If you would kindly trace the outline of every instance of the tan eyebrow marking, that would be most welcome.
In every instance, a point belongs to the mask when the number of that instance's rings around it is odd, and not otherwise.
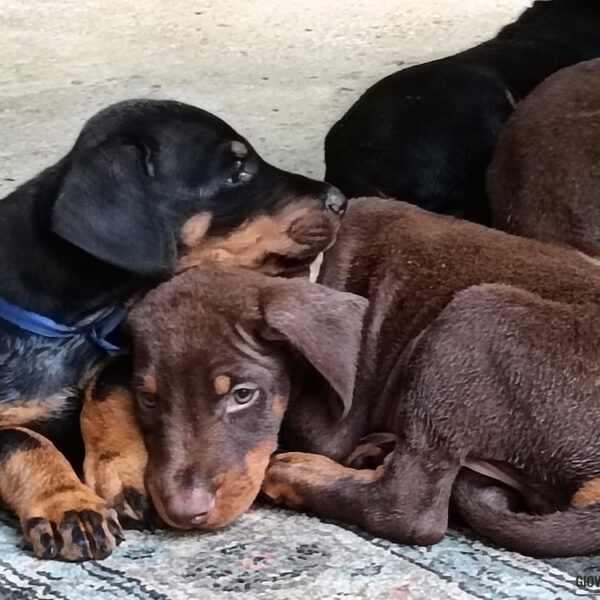
[[[147,375],[143,377],[142,386],[144,391],[151,394],[157,394],[157,385],[156,380],[152,375]]]
[[[248,153],[248,149],[245,144],[239,141],[231,141],[231,149],[234,154],[239,158],[245,157]]]
[[[228,393],[231,387],[231,380],[229,376],[225,375],[220,375],[214,378],[213,385],[216,393],[220,395],[224,395],[224,394]]]

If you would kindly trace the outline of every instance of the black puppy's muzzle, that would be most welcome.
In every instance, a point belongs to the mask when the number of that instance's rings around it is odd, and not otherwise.
[[[325,198],[325,207],[336,215],[341,217],[344,213],[347,205],[347,200],[340,190],[339,191],[336,187],[330,186]]]

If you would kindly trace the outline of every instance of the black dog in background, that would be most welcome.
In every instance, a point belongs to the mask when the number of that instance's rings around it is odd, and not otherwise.
[[[550,74],[570,64],[600,56],[600,3],[596,0],[538,0],[513,23],[503,28],[494,39],[452,56],[408,68],[389,76],[372,86],[331,129],[325,141],[326,179],[350,197],[376,195],[404,200],[431,211],[452,215],[490,225],[490,211],[485,195],[484,175],[500,129],[518,101]]]

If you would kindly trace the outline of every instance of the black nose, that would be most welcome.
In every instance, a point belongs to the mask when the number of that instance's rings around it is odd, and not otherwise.
[[[325,203],[326,208],[330,210],[335,214],[341,216],[344,212],[347,204],[347,200],[345,196],[336,188],[332,186],[328,191],[326,196]]]

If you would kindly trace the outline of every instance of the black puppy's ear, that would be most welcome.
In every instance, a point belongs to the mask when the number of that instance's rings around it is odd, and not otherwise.
[[[301,354],[320,374],[339,396],[343,404],[345,417],[351,407],[361,343],[363,321],[369,302],[364,298],[303,280],[281,280],[275,281],[262,292],[261,305],[265,324],[264,337],[282,341]]]
[[[52,211],[51,227],[56,234],[99,259],[130,272],[145,276],[156,276],[164,274],[172,269],[176,260],[176,242],[158,210],[159,203],[157,198],[153,198],[150,183],[156,172],[151,150],[144,145],[116,140],[107,140],[93,149],[82,151],[73,150],[62,184],[59,189]]]

